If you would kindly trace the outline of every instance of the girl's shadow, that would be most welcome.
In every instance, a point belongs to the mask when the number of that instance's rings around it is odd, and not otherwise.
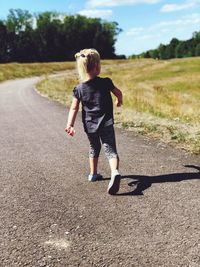
[[[121,195],[142,195],[144,194],[143,191],[150,187],[151,187],[152,184],[157,183],[174,182],[178,182],[186,180],[196,179],[200,179],[200,167],[192,165],[186,165],[183,167],[193,168],[197,170],[198,170],[198,172],[186,173],[175,173],[162,175],[154,176],[148,176],[132,175],[128,175],[122,176],[122,179],[129,178],[135,180],[127,184],[130,186],[136,186],[136,187],[133,191],[129,192],[121,193],[117,194],[118,196]]]

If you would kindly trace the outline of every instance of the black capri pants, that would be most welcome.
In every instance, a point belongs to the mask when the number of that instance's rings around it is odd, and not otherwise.
[[[95,133],[87,133],[88,138],[90,143],[89,156],[89,157],[94,158],[95,156],[95,158],[99,157],[100,152],[101,148],[101,143],[102,143],[107,159],[118,158],[118,156],[116,146],[116,142],[114,129],[113,125],[108,125],[110,126],[104,126],[103,128],[99,129],[99,131]]]

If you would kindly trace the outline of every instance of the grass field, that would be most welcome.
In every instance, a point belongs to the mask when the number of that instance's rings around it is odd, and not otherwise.
[[[63,63],[54,62],[56,63],[42,63],[22,64],[15,63],[5,64],[0,64],[0,82],[11,79],[27,77],[34,76],[40,76],[42,75],[60,71],[64,71],[67,69],[74,69],[74,64],[73,62]]]
[[[107,61],[102,61],[102,71],[101,76],[104,77],[108,76],[113,79],[115,85],[123,91],[124,99],[123,107],[119,109],[115,108],[115,118],[116,126],[120,127],[156,138],[171,144],[188,150],[194,153],[200,153],[200,58],[187,58],[185,59],[179,59],[163,61],[159,60],[147,59]],[[2,72],[4,79],[7,77],[7,73],[14,73],[11,78],[45,74],[60,71],[65,71],[62,76],[50,77],[48,74],[37,86],[38,90],[44,95],[69,106],[71,101],[71,93],[73,88],[78,82],[74,61],[67,63],[29,64],[9,64],[5,65],[5,69],[9,67],[9,71],[2,71],[3,65],[0,65],[0,81]]]
[[[179,59],[164,61],[147,59],[120,61],[102,61],[102,77],[108,76],[112,78],[116,86],[120,88],[123,92],[124,98],[124,104],[122,108],[115,108],[115,116],[116,126],[120,127],[153,137],[195,153],[200,153],[200,58],[189,58],[185,59]],[[67,71],[63,77],[57,78],[52,78],[48,77],[38,84],[38,89],[42,94],[69,106],[71,101],[71,92],[73,88],[78,82],[76,71]]]

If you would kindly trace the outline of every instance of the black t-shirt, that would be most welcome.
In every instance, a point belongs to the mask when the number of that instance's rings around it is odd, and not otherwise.
[[[106,125],[114,124],[113,117],[113,104],[111,95],[110,91],[114,89],[114,84],[110,78],[104,78],[96,77],[88,81],[80,84],[75,87],[73,91],[73,96],[78,99],[78,101],[82,103],[82,118],[84,129],[87,133],[93,133],[98,131],[102,127]]]

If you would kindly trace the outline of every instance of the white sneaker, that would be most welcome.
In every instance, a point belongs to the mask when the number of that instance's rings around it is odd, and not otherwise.
[[[96,182],[95,181],[103,179],[102,175],[100,174],[89,174],[88,177],[88,181],[92,182]]]
[[[119,191],[120,185],[121,176],[118,171],[117,169],[116,171],[111,174],[111,179],[109,183],[107,191],[109,193],[107,194],[114,195]]]

